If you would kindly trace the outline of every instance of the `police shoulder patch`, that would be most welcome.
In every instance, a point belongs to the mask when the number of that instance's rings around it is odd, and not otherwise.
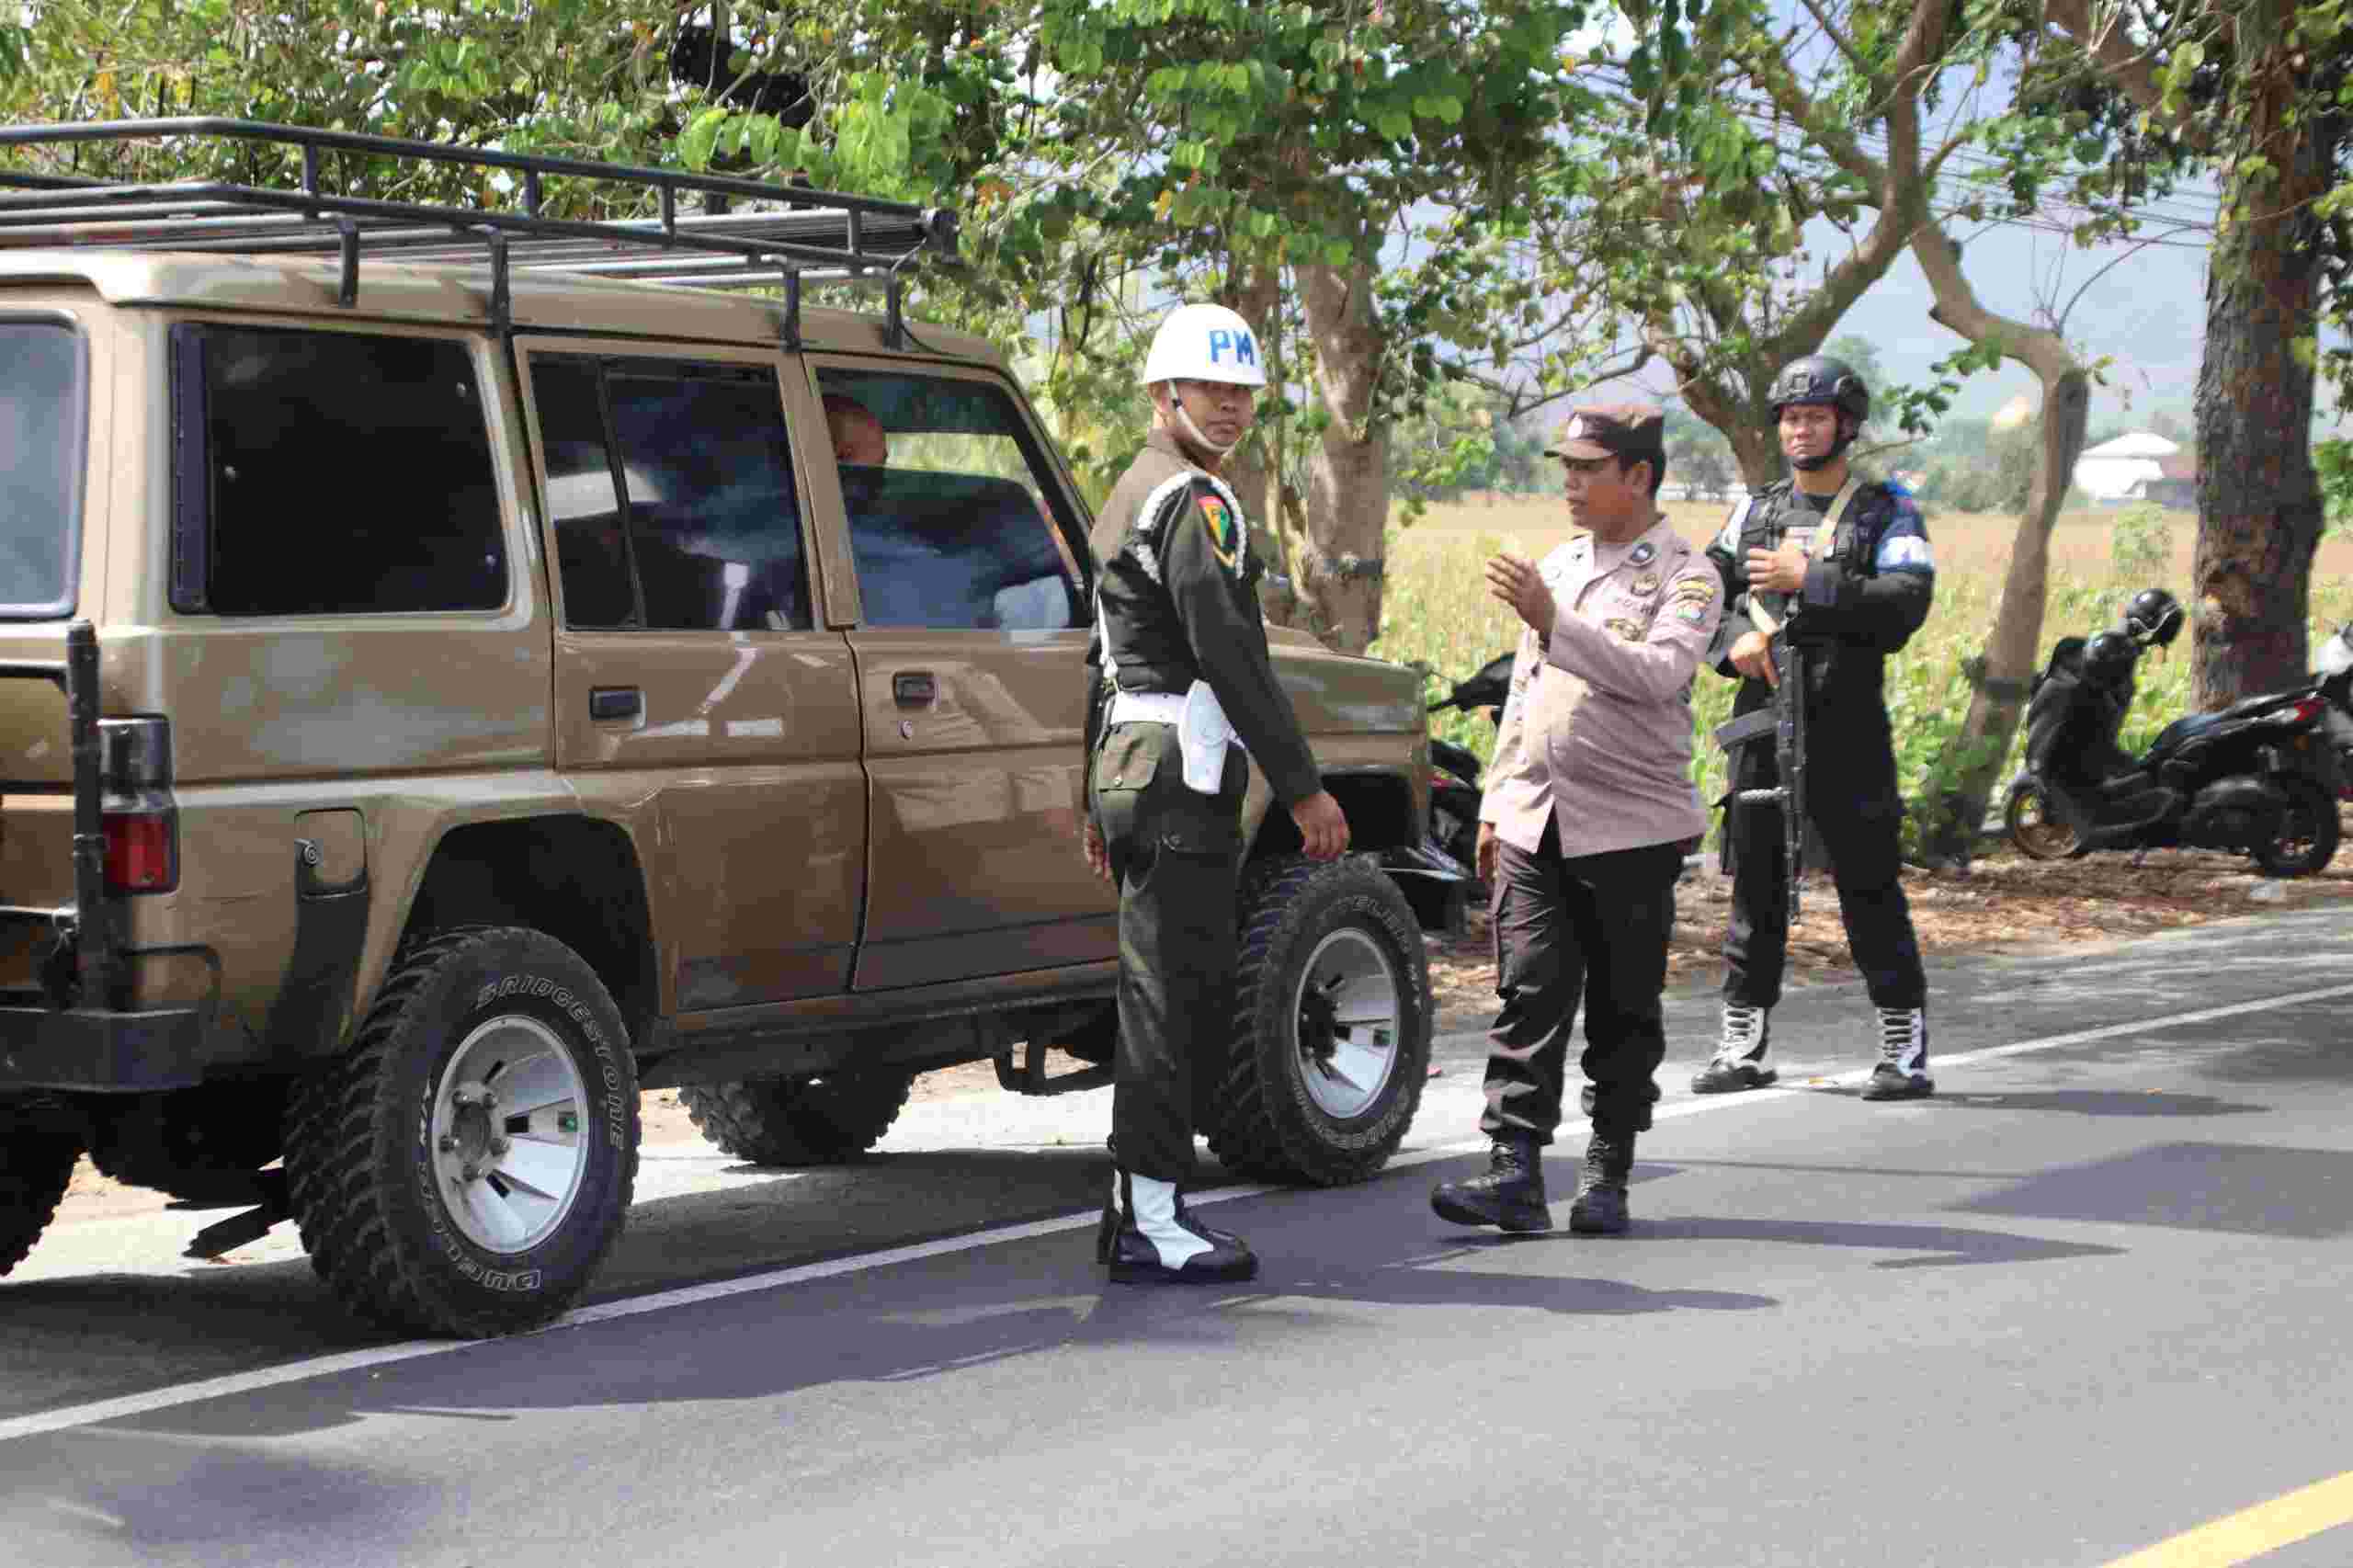
[[[1196,503],[1201,515],[1213,551],[1223,564],[1233,567],[1238,540],[1238,531],[1233,515],[1220,496],[1196,492]]]
[[[1709,618],[1709,605],[1704,601],[1695,602],[1679,602],[1674,612],[1677,618],[1683,622],[1695,626],[1704,625]]]

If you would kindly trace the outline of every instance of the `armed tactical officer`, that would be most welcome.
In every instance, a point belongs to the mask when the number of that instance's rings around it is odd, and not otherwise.
[[[1251,426],[1255,391],[1266,383],[1253,332],[1236,312],[1211,304],[1176,309],[1157,330],[1142,377],[1154,403],[1154,424],[1143,449],[1112,491],[1089,541],[1099,566],[1089,721],[1089,820],[1084,835],[1089,863],[1119,884],[1120,965],[1111,1190],[1098,1234],[1098,1256],[1117,1282],[1230,1281],[1253,1278],[1257,1260],[1243,1241],[1194,1221],[1182,1200],[1194,1164],[1195,1091],[1214,1091],[1233,1026],[1233,990],[1238,940],[1236,902],[1247,750],[1297,824],[1309,857],[1329,860],[1347,849],[1349,832],[1271,669],[1245,514],[1218,470]]]
[[[1785,638],[1801,660],[1805,698],[1805,810],[1828,853],[1846,934],[1877,1013],[1879,1059],[1862,1093],[1866,1099],[1905,1099],[1930,1095],[1925,974],[1899,876],[1901,803],[1883,686],[1884,664],[1924,623],[1933,593],[1933,563],[1921,512],[1900,485],[1858,483],[1845,456],[1869,413],[1869,390],[1849,367],[1833,358],[1807,356],[1777,375],[1769,393],[1793,479],[1771,484],[1736,509],[1709,550],[1728,599],[1716,668],[1742,679],[1734,717],[1770,707],[1775,699],[1775,641]],[[1780,996],[1789,919],[1786,856],[1779,808],[1733,804],[1723,827],[1733,880],[1719,1048],[1691,1085],[1700,1094],[1754,1088],[1776,1080],[1769,1060],[1769,1012]],[[1771,744],[1748,743],[1730,761],[1735,790],[1774,789],[1779,772]]]
[[[1627,1186],[1637,1134],[1652,1126],[1655,1071],[1665,1052],[1662,998],[1684,841],[1704,833],[1705,822],[1691,779],[1691,684],[1716,630],[1722,596],[1715,573],[1655,509],[1664,468],[1663,412],[1650,404],[1582,407],[1569,417],[1549,453],[1563,461],[1565,495],[1574,522],[1591,531],[1555,549],[1540,566],[1506,553],[1487,562],[1489,590],[1524,622],[1480,817],[1477,869],[1491,882],[1501,1008],[1491,1031],[1481,1130],[1493,1141],[1488,1173],[1436,1187],[1430,1204],[1441,1219],[1522,1233],[1552,1228],[1540,1161],[1562,1118],[1566,1051],[1580,1002],[1586,1014],[1583,1103],[1592,1128],[1568,1221],[1574,1233],[1611,1235],[1629,1229]]]

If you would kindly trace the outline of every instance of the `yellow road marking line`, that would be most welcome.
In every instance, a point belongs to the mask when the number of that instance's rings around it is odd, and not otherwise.
[[[2353,1471],[2348,1471],[2190,1529],[2109,1563],[2106,1568],[2229,1568],[2353,1521]]]

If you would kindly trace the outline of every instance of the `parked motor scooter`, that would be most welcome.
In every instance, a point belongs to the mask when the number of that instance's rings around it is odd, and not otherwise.
[[[2059,642],[2034,684],[2028,714],[2027,767],[2011,787],[2004,813],[2009,838],[2024,854],[2044,860],[2109,849],[2138,851],[2154,847],[2206,847],[2248,854],[2269,875],[2292,878],[2318,870],[2333,858],[2341,836],[2336,805],[2347,774],[2326,722],[2353,681],[2353,639],[2345,643],[2345,670],[2289,690],[2249,698],[2215,713],[2188,715],[2166,725],[2143,756],[2132,758],[2117,745],[2118,732],[2130,701],[2133,669],[2143,647],[2169,642],[2181,617],[2170,596],[2153,589],[2134,605],[2159,595],[2173,612],[2163,624],[2129,612],[2122,630]]]
[[[1430,743],[1430,838],[1475,874],[1478,814],[1483,790],[1481,766],[1476,754],[1467,747],[1432,736]],[[1514,653],[1507,652],[1490,660],[1472,676],[1455,685],[1446,698],[1428,705],[1428,712],[1486,710],[1492,722],[1499,722],[1501,709],[1506,699]]]

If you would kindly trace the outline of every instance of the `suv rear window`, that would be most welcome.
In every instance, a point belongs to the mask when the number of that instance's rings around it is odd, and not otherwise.
[[[463,343],[432,338],[186,324],[173,330],[179,454],[174,602],[176,608],[237,615],[346,614],[494,609],[507,601],[507,569],[493,461],[472,356]]]
[[[78,544],[81,479],[85,461],[85,381],[81,340],[70,325],[56,321],[0,321],[0,449],[6,456],[0,463],[0,615],[11,619],[46,619],[69,613],[74,605],[74,555]]]

